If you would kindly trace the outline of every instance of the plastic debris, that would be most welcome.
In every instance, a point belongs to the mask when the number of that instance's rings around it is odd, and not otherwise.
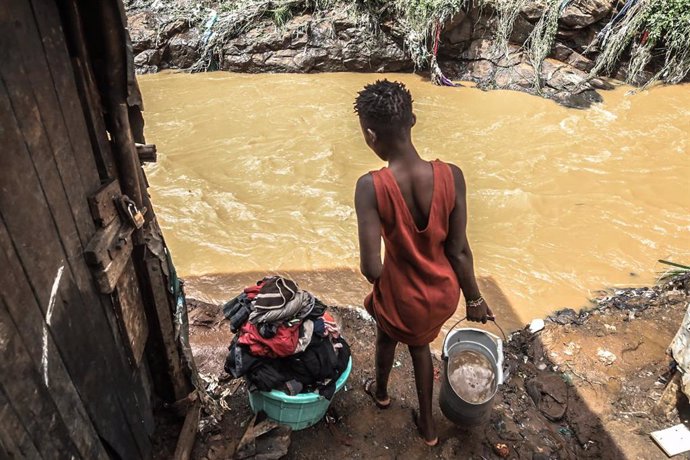
[[[666,454],[670,457],[690,450],[690,429],[682,423],[663,430],[656,431],[651,433],[652,438]]]
[[[544,329],[545,325],[545,323],[543,319],[535,319],[530,323],[529,330],[533,334],[540,331]]]
[[[617,359],[616,355],[609,351],[604,349],[599,348],[597,352],[598,357],[601,362],[608,366],[612,365],[616,360]]]
[[[350,307],[354,309],[357,313],[359,317],[365,321],[370,322],[374,322],[375,320],[374,319],[364,308],[352,305],[348,305],[348,307]]]
[[[569,428],[565,427],[560,427],[559,430],[558,430],[561,435],[568,437],[572,437],[574,434]]]
[[[681,324],[674,338],[671,343],[670,347],[672,355],[678,366],[682,372],[682,390],[686,396],[690,393],[690,362],[690,303]]]
[[[493,447],[494,453],[500,457],[502,458],[506,458],[510,455],[510,450],[507,444],[503,443],[496,443]]]

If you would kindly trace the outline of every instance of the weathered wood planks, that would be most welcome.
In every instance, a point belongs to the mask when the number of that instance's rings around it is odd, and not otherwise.
[[[8,237],[2,248],[10,256],[15,257],[28,282],[24,289],[12,284],[12,306],[7,306],[7,316],[16,322],[23,313],[20,308],[33,308],[36,315],[45,319],[38,324],[46,325],[48,333],[81,402],[90,423],[92,440],[104,439],[124,458],[146,457],[150,449],[149,433],[150,403],[146,399],[137,370],[122,344],[119,330],[109,318],[115,315],[111,299],[98,294],[83,256],[84,246],[96,230],[85,198],[101,184],[85,126],[72,82],[72,99],[77,102],[76,109],[65,116],[63,105],[70,109],[69,102],[60,98],[60,91],[69,98],[71,69],[54,69],[49,62],[66,58],[64,46],[59,46],[59,16],[46,16],[47,2],[36,2],[44,14],[35,16],[30,4],[17,0],[8,2],[14,15],[12,27],[1,30],[3,46],[0,55],[5,63],[0,70],[1,81],[0,98],[2,129],[0,139],[5,149],[1,161],[0,181],[1,185],[0,214]],[[26,377],[24,386],[49,406],[51,389],[41,378],[42,373],[35,369],[33,379]],[[60,426],[47,424],[43,428],[44,432],[66,442],[90,432],[82,427],[60,431]],[[42,41],[35,20],[41,15],[42,29],[52,37]],[[40,438],[38,425],[29,425],[32,437]],[[86,447],[82,438],[84,457],[96,457]],[[13,368],[21,365],[19,354],[11,361]],[[51,292],[57,272],[61,272],[60,281]],[[16,402],[22,401],[22,393],[16,393]],[[21,404],[13,408],[20,414]],[[45,58],[48,51],[55,53],[49,58]],[[33,297],[33,302],[26,301],[27,296]]]
[[[0,348],[0,457],[41,458],[106,458],[111,455],[132,459],[150,457],[153,428],[152,395],[154,386],[158,397],[180,399],[191,389],[175,337],[173,317],[174,303],[168,291],[165,260],[150,254],[142,235],[138,247],[127,241],[127,252],[118,253],[117,239],[130,224],[113,210],[112,199],[124,185],[138,204],[149,199],[137,193],[146,185],[133,140],[144,142],[139,123],[134,134],[129,126],[132,108],[126,105],[126,94],[103,94],[104,81],[95,82],[94,69],[102,69],[120,85],[128,80],[121,58],[113,67],[101,55],[93,56],[93,49],[117,50],[126,35],[119,18],[112,19],[120,6],[119,0],[92,3],[86,0],[4,0],[0,13],[0,165]],[[118,262],[102,264],[108,288],[100,287],[86,259]],[[107,100],[111,109],[107,133],[101,100]],[[168,395],[152,384],[152,369],[158,380],[171,389]],[[87,199],[111,181],[101,201]],[[155,227],[152,208],[148,205],[147,222]],[[118,169],[109,138],[118,146]],[[161,370],[155,363],[157,350],[165,362]],[[162,255],[162,240],[156,226],[154,235]],[[149,145],[146,159],[156,156]],[[101,29],[94,22],[111,21]]]

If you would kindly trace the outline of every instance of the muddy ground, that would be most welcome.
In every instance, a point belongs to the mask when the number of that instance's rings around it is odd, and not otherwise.
[[[314,459],[331,458],[502,458],[536,459],[625,458],[666,458],[649,436],[649,432],[687,421],[690,417],[687,400],[681,393],[675,394],[670,405],[658,403],[672,375],[673,361],[665,352],[690,304],[690,276],[685,276],[652,288],[626,289],[602,294],[587,311],[565,310],[547,319],[545,329],[534,334],[525,329],[513,333],[506,349],[507,382],[499,390],[490,419],[485,425],[472,428],[459,427],[446,420],[435,404],[440,443],[434,448],[426,447],[417,435],[410,412],[417,405],[411,362],[405,346],[399,346],[391,380],[390,394],[394,401],[391,409],[380,411],[362,391],[362,380],[373,375],[374,325],[360,309],[332,308],[341,319],[345,336],[351,344],[354,367],[345,389],[335,396],[332,406],[338,419],[334,424],[323,421],[312,427],[292,434],[287,458]],[[193,459],[231,458],[251,416],[244,382],[230,380],[221,369],[232,334],[217,306],[191,300],[189,306],[192,348],[200,371],[210,383],[210,393],[227,407],[218,423],[211,423],[207,416],[192,455]],[[176,437],[174,423],[159,432],[157,458],[166,458],[174,449]],[[439,379],[442,364],[437,358],[436,366]]]

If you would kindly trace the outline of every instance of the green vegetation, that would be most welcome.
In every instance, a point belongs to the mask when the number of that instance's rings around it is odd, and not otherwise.
[[[526,43],[529,58],[535,71],[535,89],[540,93],[542,84],[541,77],[541,73],[543,62],[550,53],[555,39],[558,28],[558,20],[562,9],[562,5],[567,3],[561,0],[548,0],[546,9],[544,14],[539,20],[530,34]]]
[[[259,20],[270,19],[280,28],[294,16],[306,12],[315,12],[336,8],[355,16],[375,32],[383,21],[389,21],[403,38],[406,47],[418,68],[428,68],[431,63],[431,53],[435,29],[470,6],[489,9],[494,16],[495,27],[493,52],[497,59],[509,53],[508,41],[519,13],[535,0],[393,0],[200,0],[191,4],[180,1],[140,0],[129,0],[129,7],[171,10],[177,17],[204,28],[206,33],[203,42],[205,49],[204,57],[193,70],[207,70],[214,56],[219,56],[225,42],[253,26]],[[623,57],[627,62],[627,78],[629,82],[661,80],[670,83],[679,83],[690,71],[690,0],[639,0],[616,21],[611,23],[597,39],[598,54],[591,77],[617,71]],[[538,91],[541,86],[540,75],[543,61],[550,54],[558,28],[558,21],[569,0],[541,0],[546,7],[523,47],[536,71],[535,87]],[[651,80],[640,78],[651,62],[657,71]],[[218,17],[209,22],[209,13],[212,9],[218,13]]]
[[[591,75],[613,70],[626,50],[630,50],[627,81],[634,84],[645,67],[655,58],[661,60],[660,69],[646,84],[659,80],[669,83],[678,83],[690,72],[690,0],[642,0],[631,8],[625,17],[612,28],[609,36],[605,36],[601,51]]]
[[[660,275],[659,280],[661,281],[672,278],[679,275],[690,273],[690,266],[688,266],[660,259],[658,262],[668,266],[673,267],[667,270]]]
[[[504,0],[494,2],[493,6],[497,14],[496,25],[496,29],[494,37],[493,54],[497,56],[507,56],[509,53],[509,38],[513,30],[514,24],[521,11],[532,0]]]
[[[292,9],[291,11],[290,5],[282,5],[269,11],[275,24],[279,27],[284,26],[286,22],[290,20],[293,16]]]
[[[434,45],[428,41],[434,36],[435,25],[444,23],[466,6],[466,0],[393,0],[398,17],[405,32],[405,43],[410,52],[415,64],[419,69],[427,66],[431,58],[430,48]]]

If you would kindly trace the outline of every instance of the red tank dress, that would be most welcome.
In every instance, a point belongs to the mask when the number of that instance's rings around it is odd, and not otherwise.
[[[452,171],[447,164],[437,160],[432,162],[434,185],[427,227],[420,231],[417,227],[392,172],[387,167],[372,173],[385,248],[385,254],[382,273],[364,303],[367,310],[376,320],[379,327],[392,338],[406,344],[416,346],[430,343],[437,337],[442,326],[456,311],[459,300],[460,290],[456,275],[445,253],[444,247],[449,227],[449,218],[455,204],[455,185]]]

